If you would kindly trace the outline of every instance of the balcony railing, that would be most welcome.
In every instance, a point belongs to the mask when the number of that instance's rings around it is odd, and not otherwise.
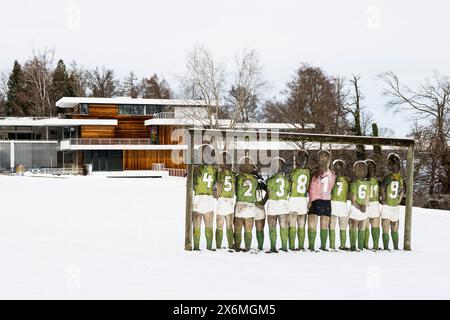
[[[153,115],[153,118],[156,119],[174,119],[175,117],[175,113],[173,112],[160,112],[162,113],[157,113]]]
[[[74,138],[66,140],[72,145],[149,145],[154,144],[151,139],[128,138]]]

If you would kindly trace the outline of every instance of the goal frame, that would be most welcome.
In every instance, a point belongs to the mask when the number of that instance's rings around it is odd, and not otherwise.
[[[403,250],[408,251],[412,251],[411,242],[413,192],[414,166],[414,152],[415,140],[408,138],[375,137],[369,136],[338,135],[328,134],[305,133],[289,132],[277,132],[277,136],[281,139],[289,139],[293,141],[304,142],[335,143],[351,145],[390,146],[403,147],[407,147],[406,184],[406,193]],[[185,227],[185,251],[192,251],[193,232],[192,221],[193,199],[193,176],[194,166],[193,162],[195,145],[194,140],[195,133],[199,131],[202,135],[206,132],[213,136],[219,134],[237,137],[241,136],[256,135],[261,133],[261,131],[249,130],[217,129],[197,128],[190,128],[186,130],[187,134],[187,152],[184,157],[188,159],[186,163],[187,169],[186,194]]]

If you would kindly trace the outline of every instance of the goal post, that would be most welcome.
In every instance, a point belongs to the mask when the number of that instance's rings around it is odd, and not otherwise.
[[[185,232],[185,250],[192,251],[192,237],[193,231],[192,227],[193,191],[195,148],[202,144],[204,136],[211,137],[226,137],[223,144],[227,147],[228,142],[235,143],[231,148],[239,148],[248,150],[256,147],[245,138],[249,136],[256,137],[262,134],[267,138],[266,142],[273,142],[273,136],[278,142],[307,143],[319,143],[321,148],[325,143],[344,145],[386,146],[407,148],[406,181],[406,195],[405,210],[404,233],[404,243],[403,250],[411,251],[411,238],[414,170],[414,150],[415,140],[408,138],[374,137],[368,136],[339,135],[310,133],[282,132],[272,130],[263,130],[259,131],[251,130],[191,128],[186,130],[186,136],[184,141],[187,142],[187,147],[184,157],[187,168],[186,195]],[[244,146],[236,147],[236,138],[244,138],[246,143]],[[271,134],[270,139],[266,137],[268,132]],[[290,150],[297,150],[293,146]]]

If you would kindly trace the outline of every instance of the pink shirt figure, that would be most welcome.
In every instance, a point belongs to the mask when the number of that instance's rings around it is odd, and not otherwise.
[[[335,184],[336,176],[334,172],[330,170],[324,172],[319,172],[313,175],[310,185],[308,193],[310,202],[317,200],[331,200],[331,192]]]

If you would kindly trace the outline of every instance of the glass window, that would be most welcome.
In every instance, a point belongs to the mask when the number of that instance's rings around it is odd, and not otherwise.
[[[83,104],[80,105],[80,114],[85,115],[89,114],[89,108],[88,104],[83,103]]]

